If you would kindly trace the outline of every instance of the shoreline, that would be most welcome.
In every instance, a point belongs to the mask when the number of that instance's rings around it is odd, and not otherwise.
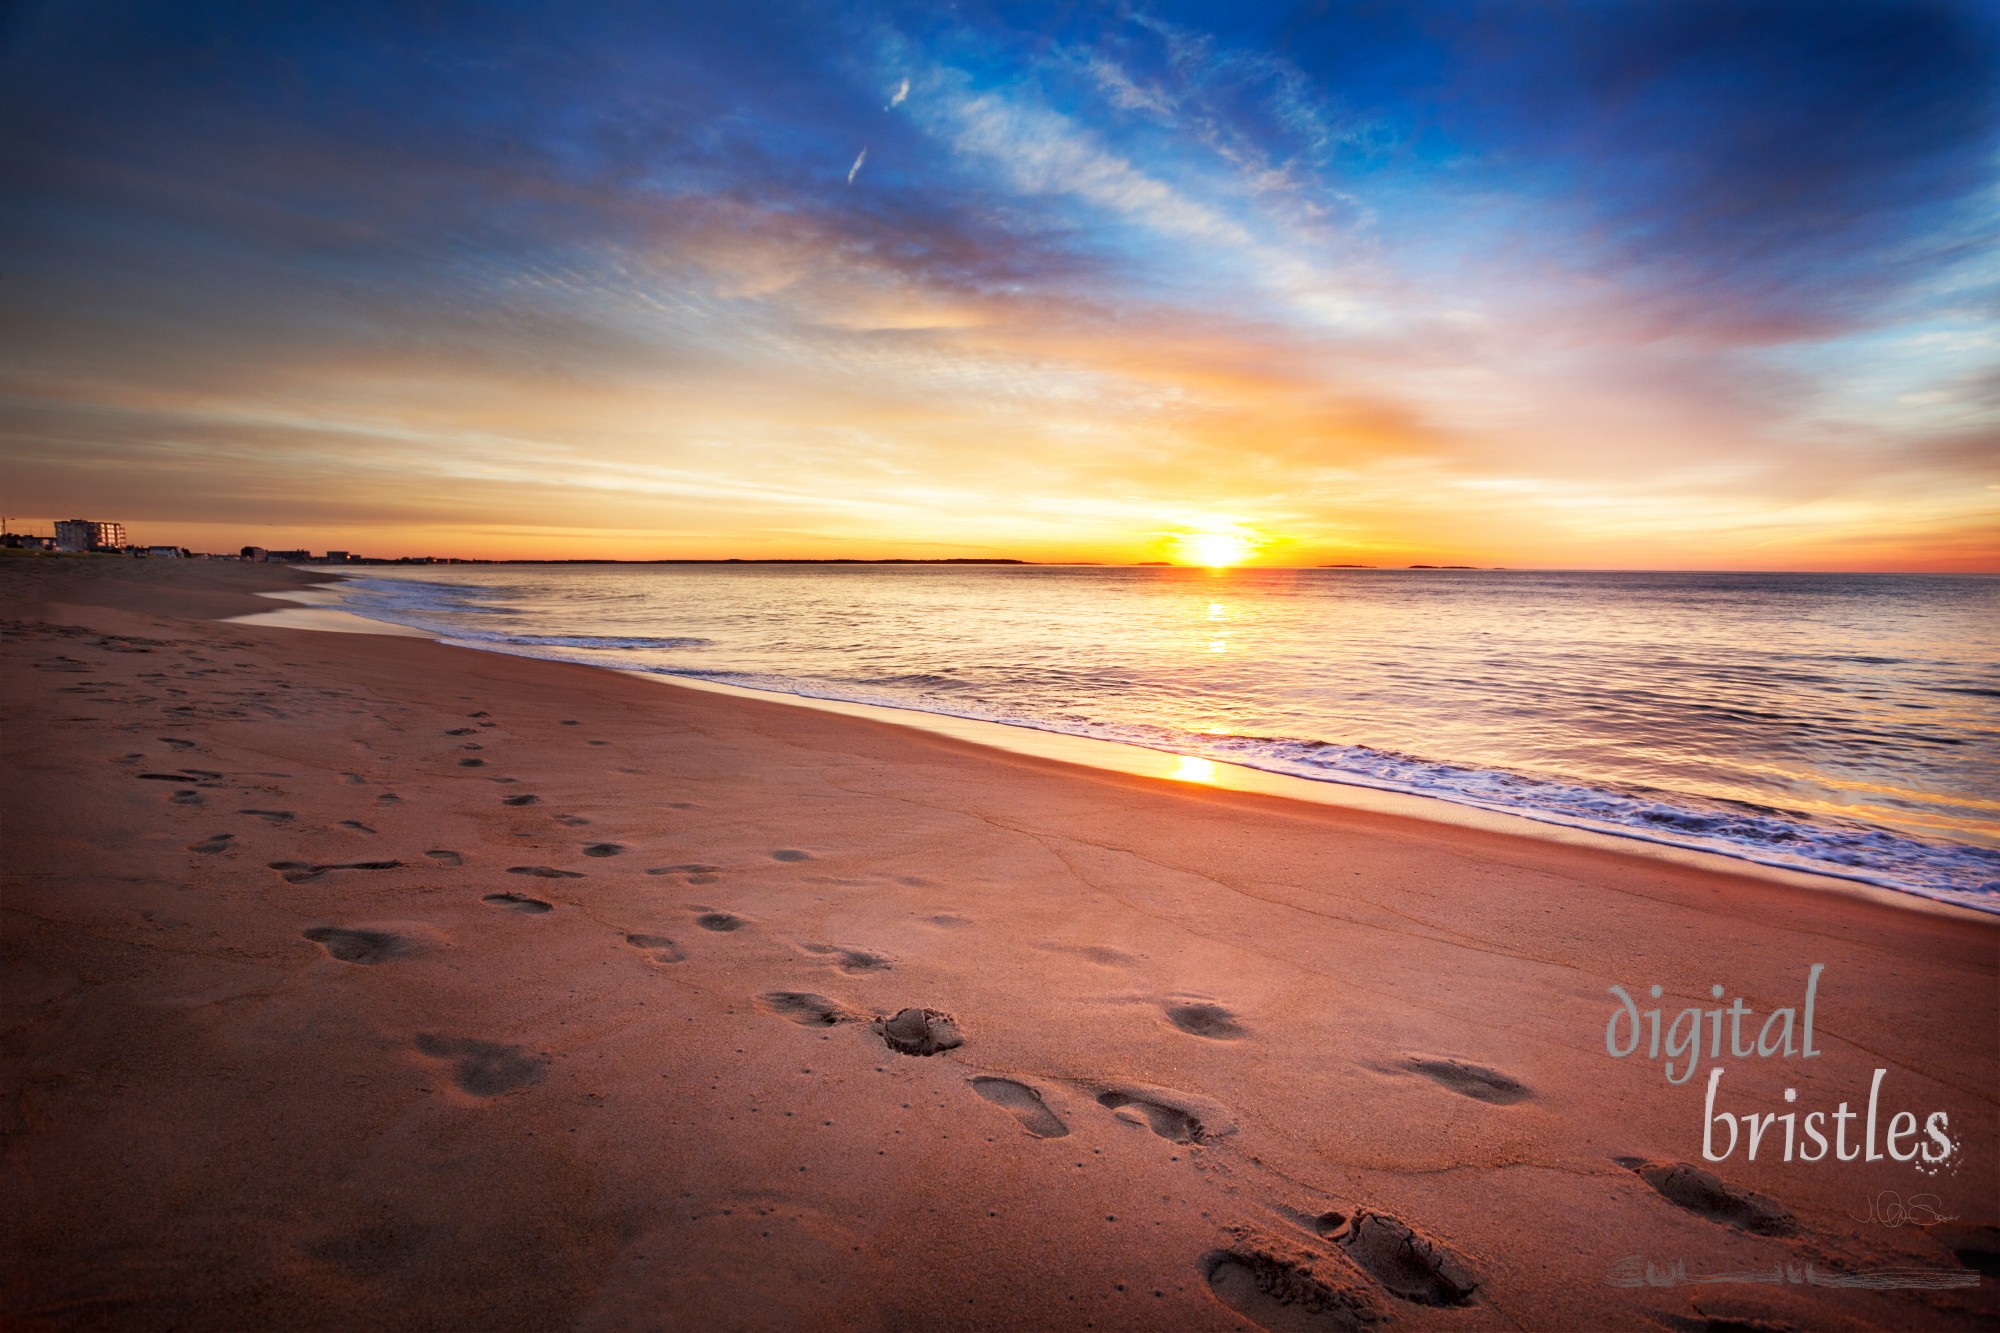
[[[5,581],[10,851],[0,915],[7,971],[1,1308],[24,1329],[185,1326],[1303,1329],[1754,1326],[1976,1329],[2000,1314],[2000,1288],[1973,1265],[2000,1241],[2000,949],[1990,920],[1543,838],[1090,768],[761,696],[652,688],[625,673],[382,634],[305,634],[234,620],[316,580],[295,570],[44,572]],[[1868,1102],[1875,1069],[1884,1113],[1945,1111],[1963,1155],[1936,1177],[1890,1162],[1703,1161],[1701,1076],[1672,1084],[1656,1060],[1606,1054],[1607,986],[1664,985],[1670,1009],[1709,1004],[1711,982],[1762,1014],[1797,1004],[1817,964],[1816,1058],[1721,1059],[1729,1112]],[[1631,1259],[1703,1272],[1930,1273],[1939,1289],[1632,1285]],[[1937,1195],[1952,1223],[1891,1229],[1862,1217],[1881,1190]]]
[[[324,595],[272,592],[263,596],[314,603],[312,609],[291,609],[233,618],[239,622],[335,632],[367,633],[362,624],[380,626],[379,634],[425,637],[441,645],[535,661],[562,662],[724,696],[759,699],[951,737],[983,747],[1100,770],[1399,816],[1420,821],[1586,847],[1725,873],[1737,873],[1825,893],[1852,895],[1891,906],[2000,919],[2000,900],[1985,908],[1857,873],[1804,869],[1742,853],[1690,847],[1638,830],[1591,828],[1550,815],[1495,808],[1340,778],[1309,778],[1251,765],[1187,755],[1128,742],[947,713],[750,687],[657,671],[544,657],[343,610],[345,593]],[[291,565],[298,571],[332,575],[333,587],[368,575]]]

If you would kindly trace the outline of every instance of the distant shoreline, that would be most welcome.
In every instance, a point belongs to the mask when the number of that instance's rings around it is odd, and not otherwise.
[[[334,562],[309,557],[246,561],[227,553],[196,554],[181,559],[316,568],[423,567],[437,565],[657,565],[680,566],[731,565],[961,565],[1059,569],[1063,568],[1281,571],[1290,572],[1336,571],[1387,574],[1415,572],[1441,573],[1606,574],[1645,575],[1690,574],[1753,576],[1924,578],[2000,578],[2000,570],[1786,569],[1653,567],[1489,566],[1446,564],[1375,565],[1343,562],[1302,565],[1248,564],[1221,566],[1154,561],[1035,560],[1006,557],[749,557],[668,557],[645,559],[598,557],[461,557],[439,556],[370,557]],[[175,558],[108,552],[68,552],[0,547],[0,564],[7,559],[118,560]]]

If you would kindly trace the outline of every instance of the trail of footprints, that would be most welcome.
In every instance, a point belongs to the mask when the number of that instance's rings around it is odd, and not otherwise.
[[[1229,1242],[1201,1257],[1200,1273],[1215,1297],[1250,1321],[1275,1333],[1361,1330],[1384,1318],[1382,1295],[1417,1306],[1452,1307],[1474,1301],[1480,1283],[1468,1263],[1442,1241],[1385,1212],[1366,1208],[1305,1215],[1282,1209],[1310,1242],[1238,1227]],[[966,1044],[954,1015],[919,1006],[884,1014],[858,1013],[815,991],[772,991],[756,997],[764,1012],[810,1029],[864,1023],[887,1050],[915,1058],[934,1057]],[[1668,1203],[1723,1226],[1774,1238],[1798,1235],[1796,1219],[1774,1200],[1736,1187],[1691,1164],[1619,1157],[1615,1164],[1632,1172]],[[1177,1146],[1214,1145],[1236,1128],[1219,1106],[1169,1089],[1109,1085],[1085,1089],[1100,1108]],[[551,1060],[516,1046],[463,1036],[420,1032],[414,1042],[419,1055],[449,1064],[454,1085],[472,1097],[489,1098],[531,1087],[543,1080]],[[1382,1072],[1420,1076],[1457,1095],[1495,1107],[1531,1100],[1534,1091],[1508,1074],[1457,1057],[1409,1055]],[[1022,1079],[981,1072],[967,1078],[968,1091],[1009,1116],[1035,1140],[1063,1139],[1073,1131],[1040,1090]],[[411,941],[383,929],[324,925],[301,932],[332,960],[373,967],[416,952]],[[1171,997],[1159,1005],[1163,1020],[1189,1037],[1232,1042],[1247,1035],[1241,1017],[1211,998]],[[800,952],[852,976],[891,971],[891,958],[857,946],[804,941]],[[314,862],[283,860],[268,863],[289,883],[310,883],[332,873],[399,869],[401,860]],[[135,773],[138,779],[179,783],[168,803],[198,806],[226,777],[211,769]],[[623,934],[623,943],[658,967],[683,963],[690,957],[683,945],[664,933],[635,931]],[[690,904],[691,926],[725,936],[752,928],[749,918],[714,907]],[[552,914],[555,904],[517,891],[495,891],[481,897],[490,908],[533,918]],[[723,868],[701,861],[646,868],[645,873],[695,886],[718,882]],[[548,880],[583,879],[583,872],[539,865],[508,866],[508,874]],[[196,854],[213,855],[233,849],[237,836],[221,831],[188,846]],[[294,824],[293,811],[250,807],[238,811],[277,828]],[[607,860],[630,850],[620,842],[600,841],[582,846],[582,856]],[[423,855],[438,867],[462,867],[462,853],[434,848]],[[811,860],[802,849],[775,849],[769,856],[782,864]],[[1116,966],[1132,961],[1114,950],[1090,949],[1094,961]],[[537,794],[502,796],[503,806],[523,808],[541,804]],[[182,738],[159,738],[174,752],[197,748]],[[936,925],[969,926],[963,917],[943,915]],[[45,670],[86,670],[61,658]],[[565,826],[588,825],[582,816],[557,815]],[[376,830],[350,819],[341,826],[370,835]],[[112,762],[135,765],[145,756],[128,753]],[[445,735],[474,735],[477,729],[461,726]],[[396,805],[400,798],[384,793],[377,804]]]

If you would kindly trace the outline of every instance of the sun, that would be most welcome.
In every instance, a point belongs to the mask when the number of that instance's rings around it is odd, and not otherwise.
[[[1178,535],[1173,539],[1177,557],[1185,563],[1217,568],[1239,565],[1254,554],[1258,543],[1251,536],[1238,532],[1198,532]]]

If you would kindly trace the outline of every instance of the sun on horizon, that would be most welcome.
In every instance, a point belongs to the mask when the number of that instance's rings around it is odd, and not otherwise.
[[[1222,569],[1241,564],[1253,557],[1261,542],[1257,536],[1243,530],[1197,532],[1178,534],[1172,540],[1175,555],[1181,563]]]

